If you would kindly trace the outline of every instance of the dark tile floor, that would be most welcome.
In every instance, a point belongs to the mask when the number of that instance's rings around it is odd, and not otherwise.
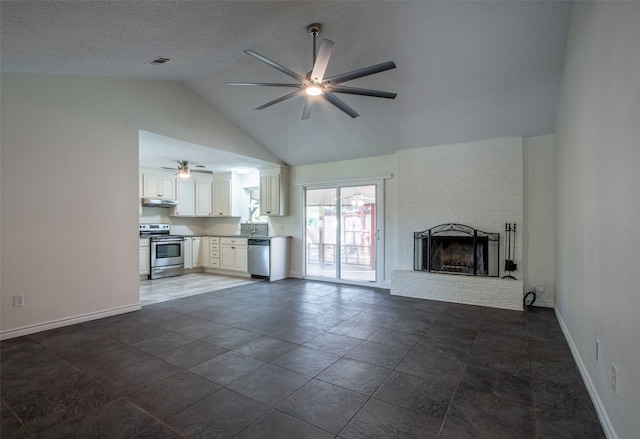
[[[386,290],[289,279],[272,283],[262,282],[146,306],[140,311],[1,342],[2,438],[276,438],[280,439],[427,438],[605,438],[596,414],[552,310],[535,308],[527,313],[391,296]]]

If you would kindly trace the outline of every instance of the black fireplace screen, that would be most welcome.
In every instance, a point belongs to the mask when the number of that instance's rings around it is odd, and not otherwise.
[[[500,237],[499,233],[488,233],[460,224],[451,223],[440,225],[424,231],[414,233],[414,270],[452,274],[494,277],[499,277],[499,241]]]

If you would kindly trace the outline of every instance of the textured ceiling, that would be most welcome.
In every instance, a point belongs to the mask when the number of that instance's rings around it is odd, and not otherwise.
[[[2,1],[0,5],[1,71],[14,72],[181,81],[287,164],[298,165],[389,154],[401,149],[515,135],[526,136],[553,133],[571,7],[571,3],[558,1],[467,2],[343,1],[252,2],[240,1],[99,1],[75,2]],[[362,116],[353,119],[325,101],[315,105],[310,120],[301,120],[303,97],[292,98],[261,111],[253,109],[291,91],[281,88],[225,86],[225,81],[291,82],[290,78],[242,52],[249,48],[304,76],[312,67],[312,39],[304,28],[315,21],[324,26],[321,36],[336,42],[326,75],[333,75],[391,60],[398,68],[343,84],[399,93],[395,100],[347,95],[339,96]],[[149,65],[148,61],[160,56],[172,59],[162,66]]]

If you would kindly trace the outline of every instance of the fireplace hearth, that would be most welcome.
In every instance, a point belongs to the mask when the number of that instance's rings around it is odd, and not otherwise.
[[[499,257],[499,233],[487,233],[462,224],[449,223],[440,225],[424,231],[414,233],[414,271],[429,271],[427,272],[475,276],[498,277],[500,264]]]

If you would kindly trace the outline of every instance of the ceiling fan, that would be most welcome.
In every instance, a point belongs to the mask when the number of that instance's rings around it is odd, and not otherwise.
[[[359,187],[356,192],[352,195],[345,198],[348,200],[350,205],[356,207],[361,207],[365,204],[372,204],[370,203],[376,199],[372,197],[365,196]]]
[[[327,39],[323,39],[316,55],[316,39],[322,28],[321,24],[315,23],[307,26],[307,31],[313,38],[313,69],[304,77],[251,50],[244,50],[247,54],[267,64],[299,82],[294,84],[286,83],[261,83],[239,82],[227,82],[226,85],[237,86],[258,86],[298,88],[295,91],[256,108],[256,110],[261,110],[275,104],[296,96],[305,96],[302,118],[304,120],[309,119],[314,101],[323,98],[353,118],[359,117],[358,113],[335,95],[335,93],[341,93],[391,99],[395,99],[396,93],[344,86],[339,84],[355,79],[396,68],[395,62],[390,61],[325,78],[325,74],[333,47],[335,43]]]
[[[195,169],[191,168],[206,168],[206,165],[195,164],[189,161],[183,160],[177,160],[178,165],[176,168],[164,167],[161,168],[166,169],[176,170],[179,177],[184,178],[188,178],[191,173],[213,174],[213,172],[209,170]]]

